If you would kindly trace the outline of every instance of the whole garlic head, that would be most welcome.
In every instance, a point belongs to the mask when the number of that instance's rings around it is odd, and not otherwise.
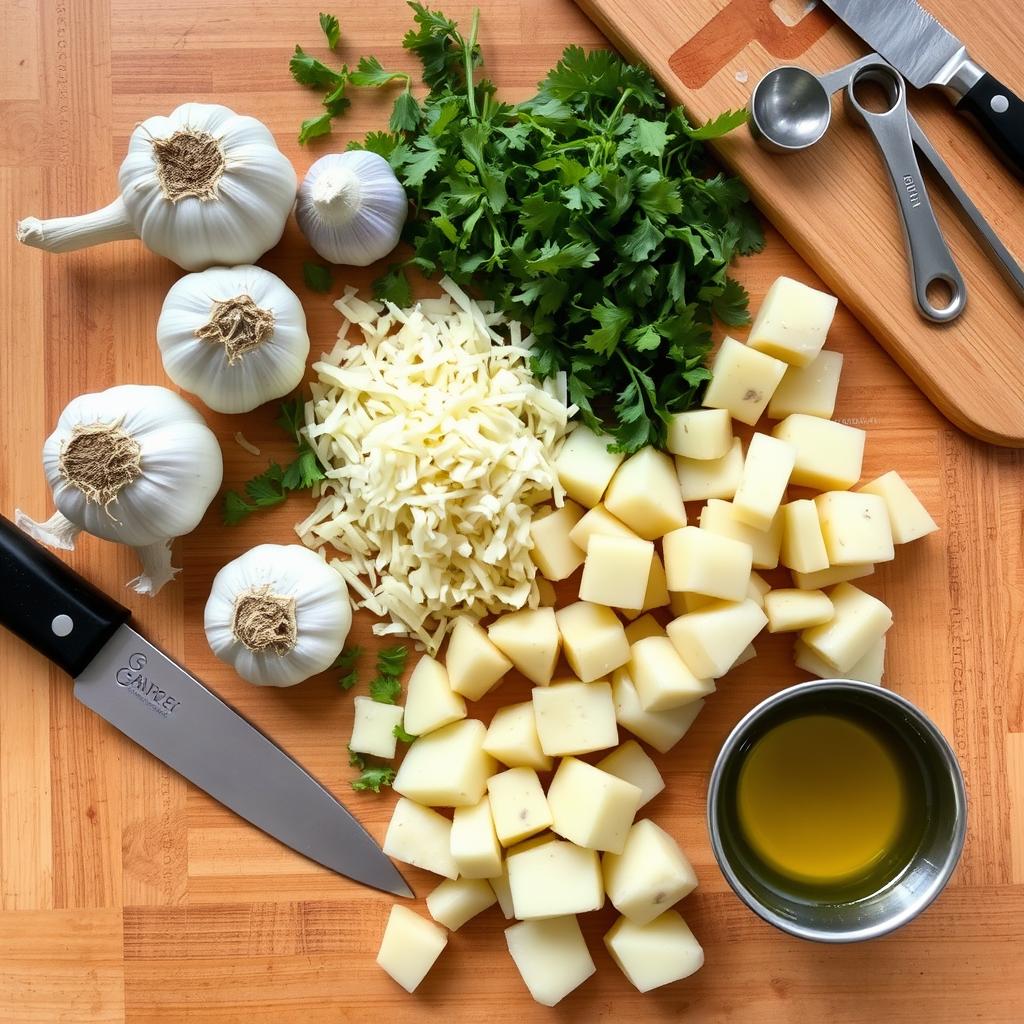
[[[365,267],[390,253],[398,243],[408,212],[408,202],[405,192],[387,161],[377,154],[362,149],[320,157],[310,168],[299,190],[295,211],[298,224],[312,247],[322,258],[332,263]]]
[[[265,544],[254,547],[222,568],[216,575],[205,610],[205,630],[212,652],[248,681],[257,685],[292,686],[329,668],[342,651],[351,625],[351,606],[344,580],[319,556],[303,546]]]
[[[157,327],[157,339],[166,373],[177,386],[198,396],[209,408],[222,413],[242,413],[290,393],[302,380],[310,347],[305,315],[298,297],[278,277],[259,267],[247,265],[232,267],[218,267],[185,276],[174,284],[165,299]]]

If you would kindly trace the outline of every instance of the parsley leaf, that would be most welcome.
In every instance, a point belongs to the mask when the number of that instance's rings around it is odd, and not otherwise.
[[[401,724],[396,724],[393,729],[393,735],[399,740],[404,743],[410,744],[414,742],[418,737],[407,732]]]
[[[372,56],[364,56],[359,59],[356,70],[349,75],[349,79],[353,85],[364,87],[381,87],[393,81],[398,80],[408,83],[411,77],[406,73],[397,71],[393,72],[385,70],[378,59]]]
[[[369,693],[372,699],[380,703],[393,705],[397,704],[401,691],[401,684],[397,677],[389,675],[379,675],[370,682]]]
[[[330,49],[335,50],[340,39],[340,26],[338,18],[334,15],[321,12],[319,15],[319,22]]]
[[[379,673],[386,675],[400,676],[404,671],[408,652],[404,645],[397,645],[382,650],[377,653],[377,669]]]
[[[330,133],[332,114],[328,112],[303,121],[298,136],[298,143],[304,144],[313,138],[319,137]]]
[[[391,766],[376,765],[363,768],[361,776],[351,781],[351,788],[356,791],[370,791],[380,794],[382,787],[391,787],[397,771]]]
[[[747,110],[742,108],[734,111],[726,111],[698,128],[694,129],[686,125],[684,129],[689,138],[696,140],[709,140],[719,138],[744,124],[747,119],[748,114]]]
[[[744,287],[734,278],[727,277],[724,288],[712,301],[712,307],[716,316],[725,324],[732,326],[741,326],[750,322],[750,317],[748,309],[749,296]]]
[[[342,74],[333,70],[319,60],[305,53],[300,45],[296,45],[294,53],[290,59],[289,66],[292,76],[299,84],[314,88],[328,90],[336,88],[342,80]]]
[[[341,676],[338,681],[339,688],[347,692],[353,688],[358,683],[358,673],[356,669],[352,669],[347,673]]]
[[[332,275],[329,268],[306,260],[303,264],[303,276],[306,286],[315,292],[324,293],[330,291],[332,284]],[[328,118],[328,132],[330,115],[322,115]]]
[[[349,758],[348,762],[349,766],[359,769],[361,771],[366,768],[366,759],[361,753],[353,751],[350,746],[348,749]]]

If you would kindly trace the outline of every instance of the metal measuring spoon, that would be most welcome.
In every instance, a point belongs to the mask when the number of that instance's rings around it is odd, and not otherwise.
[[[795,152],[815,144],[826,134],[831,118],[831,93],[845,86],[848,108],[870,129],[886,163],[903,226],[916,302],[923,315],[936,322],[946,322],[960,315],[966,303],[966,287],[938,226],[916,159],[903,79],[880,58],[874,55],[820,77],[802,68],[789,66],[775,69],[763,77],[753,91],[750,103],[750,130],[759,144],[774,152]],[[856,82],[867,80],[881,81],[890,99],[890,109],[882,113],[871,111],[858,102],[854,93]],[[927,296],[929,286],[941,280],[950,290],[950,302],[944,307],[935,306]]]

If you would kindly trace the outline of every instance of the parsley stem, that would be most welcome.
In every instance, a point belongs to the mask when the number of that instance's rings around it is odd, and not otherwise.
[[[477,42],[480,11],[475,7],[473,15],[469,40],[463,42],[463,49],[468,105],[470,116],[474,118],[477,116],[473,62],[473,52]]]

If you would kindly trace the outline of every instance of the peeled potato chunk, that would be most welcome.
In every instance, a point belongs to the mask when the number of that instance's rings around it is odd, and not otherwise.
[[[485,797],[473,806],[455,808],[450,834],[450,852],[461,876],[470,879],[489,879],[501,873],[502,863],[502,850],[496,834],[489,799]]]
[[[777,514],[767,530],[759,530],[740,520],[736,515],[732,503],[724,500],[710,499],[700,513],[699,528],[715,534],[745,543],[751,547],[753,568],[763,570],[775,569],[778,565],[782,539],[783,522],[781,513]]]
[[[570,540],[570,532],[583,517],[584,511],[576,502],[566,501],[564,506],[545,515],[533,517],[530,527],[530,535],[533,545],[531,556],[539,571],[547,580],[556,582],[568,578],[583,564],[585,552]]]
[[[452,691],[472,700],[478,700],[499,682],[512,667],[512,663],[489,639],[486,631],[478,624],[466,617],[460,617],[456,622],[449,639],[445,662]]]
[[[570,842],[555,839],[521,851],[510,851],[507,861],[510,886],[515,916],[521,920],[555,917],[598,910],[604,905],[605,895],[599,857],[596,851],[582,848]]]
[[[427,909],[435,921],[452,931],[456,930],[473,917],[495,904],[497,900],[492,888],[486,880],[460,878],[456,880],[447,879],[441,882],[426,898]]]
[[[640,788],[571,756],[562,760],[548,789],[548,801],[554,820],[551,830],[579,846],[602,851],[621,852],[642,797]]]
[[[447,670],[442,664],[425,654],[417,663],[409,678],[404,713],[404,729],[413,735],[420,736],[466,717],[467,711],[465,700],[451,689]]]
[[[542,1005],[554,1006],[595,973],[596,969],[575,916],[566,916],[541,920],[522,921],[506,929],[505,934],[509,952],[533,999]]]
[[[752,426],[757,422],[786,372],[786,363],[727,336],[714,357],[711,369],[712,379],[708,385],[703,401],[705,407],[727,410],[733,418]]]
[[[806,590],[781,588],[773,590],[765,597],[765,611],[768,617],[768,629],[770,633],[798,631],[830,621],[834,613],[832,603],[826,594],[820,590]]]
[[[703,950],[679,914],[670,910],[646,925],[639,925],[622,916],[605,936],[604,941],[609,953],[630,982],[642,993],[692,975],[704,964]]]
[[[704,699],[666,711],[658,712],[644,710],[634,684],[627,668],[623,667],[614,672],[612,679],[617,721],[622,727],[649,744],[660,753],[666,753],[682,739],[704,706]]]
[[[671,457],[648,446],[631,456],[619,467],[607,489],[604,502],[607,509],[643,539],[653,540],[686,524],[686,516],[680,489]]]
[[[608,606],[639,610],[644,602],[654,556],[653,542],[639,539],[596,535],[589,540],[579,594],[581,600]]]
[[[671,417],[667,427],[666,448],[675,455],[698,460],[713,460],[721,458],[729,451],[733,440],[731,417],[726,409],[698,409],[677,414]]]
[[[438,812],[403,797],[396,804],[386,834],[382,849],[385,854],[397,860],[449,878],[458,878],[459,870],[451,852],[451,837],[452,823]]]
[[[664,711],[696,701],[715,691],[715,683],[711,678],[697,678],[687,665],[668,636],[647,638],[632,646],[629,670],[644,709],[650,711]]]
[[[801,499],[782,505],[783,529],[780,561],[786,567],[804,573],[820,571],[829,568],[829,562],[816,505],[809,499]]]
[[[476,805],[484,795],[488,778],[496,771],[496,761],[482,748],[487,731],[482,722],[474,719],[466,719],[451,724],[417,739],[409,748],[393,782],[394,791],[423,805],[454,807]]]
[[[430,970],[447,944],[447,934],[444,929],[421,917],[406,907],[396,904],[391,910],[377,957],[377,963],[403,988],[410,993],[414,992]]]
[[[818,355],[823,346],[837,307],[836,297],[781,275],[771,285],[762,302],[749,332],[748,345],[753,349],[764,352],[794,366],[805,366]]]
[[[524,609],[501,616],[488,627],[487,634],[490,640],[518,671],[538,685],[547,685],[553,676],[561,648],[561,641],[554,610],[550,608]]]
[[[556,610],[556,620],[563,639],[563,647],[566,659],[578,678],[585,683],[604,677],[628,660],[630,655],[623,624],[610,608],[583,601]]]
[[[892,623],[892,613],[884,603],[848,583],[840,583],[829,594],[834,610],[833,617],[826,623],[805,630],[799,635],[807,648],[838,672],[843,673],[857,663],[885,635]]]
[[[779,420],[795,413],[805,414],[830,419],[834,413],[843,361],[842,353],[824,350],[804,367],[790,366],[770,401],[767,412],[769,418]]]
[[[555,461],[555,466],[560,482],[568,495],[589,509],[600,501],[609,482],[624,458],[624,454],[609,451],[608,446],[613,443],[613,438],[604,434],[596,434],[582,424],[574,429],[566,439]]]
[[[548,771],[552,766],[552,760],[542,749],[537,730],[533,701],[503,706],[494,714],[483,743],[483,749],[507,767],[526,767],[541,771]]]
[[[638,787],[641,791],[641,808],[665,789],[665,783],[655,763],[635,740],[627,740],[621,746],[598,762],[596,767]]]
[[[872,564],[892,560],[895,556],[892,532],[885,500],[876,494],[844,491],[836,491],[818,495],[814,500],[830,565]]]
[[[893,470],[860,487],[861,492],[874,494],[883,498],[887,507],[894,543],[899,544],[907,543],[938,530],[938,526],[920,501],[899,474]]]
[[[719,601],[673,620],[667,627],[667,633],[683,660],[699,678],[719,678],[728,672],[742,652],[767,623],[768,619],[763,610],[752,600],[747,599],[739,603]]]
[[[506,770],[491,777],[487,785],[492,817],[498,838],[502,846],[509,847],[546,829],[552,824],[552,816],[542,787],[536,772],[530,768],[521,767]]]
[[[667,584],[670,591],[696,593],[727,600],[739,601],[746,595],[752,567],[753,553],[750,544],[690,525],[667,534],[663,542]]]
[[[862,429],[818,417],[799,414],[792,414],[777,424],[772,433],[775,438],[788,442],[796,449],[795,463],[790,477],[792,484],[824,491],[849,489],[860,479],[866,434]]]
[[[742,473],[733,502],[733,514],[741,521],[763,531],[770,528],[780,507],[796,458],[796,450],[791,444],[762,433],[755,433],[750,440]]]
[[[403,721],[404,711],[400,706],[380,703],[369,697],[357,696],[353,700],[355,709],[352,733],[349,746],[352,751],[389,759],[395,757],[397,741],[394,731]]]
[[[546,755],[555,756],[582,754],[615,746],[619,742],[611,687],[607,681],[589,682],[570,681],[546,687],[536,687],[532,692],[535,722],[541,748]]]
[[[676,456],[675,461],[677,476],[684,501],[696,501],[712,499],[733,499],[742,474],[744,458],[742,444],[739,438],[734,438],[726,454],[715,460],[700,460]]]

